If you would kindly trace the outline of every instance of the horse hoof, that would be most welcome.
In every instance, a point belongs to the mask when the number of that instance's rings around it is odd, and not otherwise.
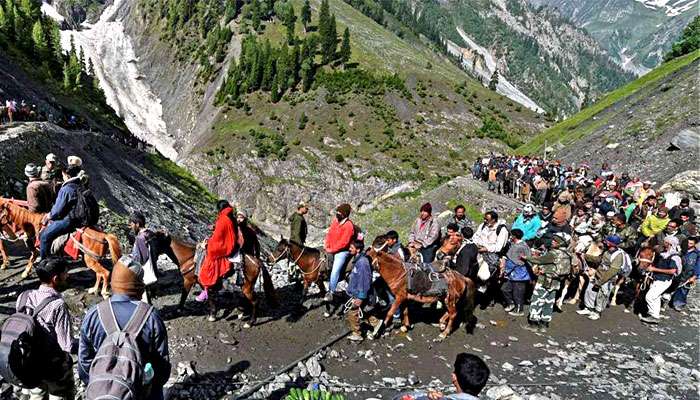
[[[407,333],[408,331],[408,327],[404,326],[401,326],[400,331],[403,333]]]

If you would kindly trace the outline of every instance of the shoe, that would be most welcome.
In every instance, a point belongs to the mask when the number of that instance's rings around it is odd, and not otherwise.
[[[587,315],[591,314],[591,311],[589,309],[585,308],[584,309],[578,310],[576,312],[577,314],[582,315]]]
[[[354,333],[348,337],[348,340],[355,342],[362,342],[364,339],[360,334]]]
[[[511,311],[508,312],[509,315],[518,317],[524,315],[523,308],[522,306],[514,306]]]
[[[207,321],[211,322],[215,322],[216,320],[216,318],[214,314],[209,314],[207,320]]]
[[[208,299],[208,294],[207,290],[203,290],[198,296],[196,296],[195,300],[201,303],[206,302]]]
[[[573,298],[565,302],[568,304],[576,304],[580,301],[579,300],[578,298]]]
[[[504,311],[510,313],[515,307],[515,305],[513,304],[511,304],[509,305],[505,307],[504,306]]]
[[[540,325],[538,331],[540,333],[546,333],[549,327],[549,322],[540,322]]]
[[[650,324],[657,324],[659,323],[659,319],[650,316],[640,317],[640,321]]]
[[[439,302],[436,302],[436,310],[441,310],[443,307],[443,303],[441,301],[437,301]]]
[[[477,290],[478,292],[483,294],[484,293],[486,292],[487,288],[486,286],[479,286]]]
[[[373,329],[371,335],[373,337],[377,337],[382,328],[384,323],[383,320],[379,320],[373,327]]]
[[[592,312],[588,315],[588,319],[592,320],[596,320],[600,319],[600,314],[596,312]]]
[[[333,300],[333,294],[331,292],[327,292],[324,298],[325,303],[326,302],[332,302]]]
[[[527,322],[528,324],[524,326],[522,326],[523,329],[528,330],[534,332],[538,332],[539,330],[540,322],[538,321],[534,321],[528,320]]]

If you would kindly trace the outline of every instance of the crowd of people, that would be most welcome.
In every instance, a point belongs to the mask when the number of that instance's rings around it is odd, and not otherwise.
[[[64,113],[59,112],[57,116],[52,112],[37,106],[36,104],[29,104],[23,98],[19,102],[15,99],[9,98],[5,100],[0,99],[0,126],[11,124],[15,122],[38,121],[47,121],[58,125],[67,129],[89,129],[89,123],[83,118],[75,115],[64,110]]]
[[[617,290],[632,292],[632,282],[644,282],[641,294],[632,299],[639,307],[641,322],[659,324],[664,298],[675,311],[685,307],[689,291],[700,275],[700,262],[695,214],[687,198],[673,205],[646,183],[622,174],[616,175],[604,164],[599,174],[592,174],[589,168],[563,168],[559,163],[527,158],[491,157],[474,165],[474,176],[488,180],[490,189],[520,196],[531,182],[535,200],[527,203],[511,224],[495,211],[487,211],[476,224],[468,220],[465,207],[459,204],[444,227],[433,215],[431,203],[422,204],[404,247],[395,229],[383,234],[388,252],[408,263],[420,263],[440,273],[446,266],[477,283],[477,299],[483,308],[500,304],[508,315],[527,318],[526,330],[547,332],[554,312],[571,293],[569,303],[581,303],[577,313],[594,321],[602,317],[607,307],[616,305]],[[167,331],[156,310],[143,301],[145,267],[153,256],[147,244],[152,231],[147,228],[145,214],[135,210],[128,221],[135,239],[131,254],[116,262],[111,277],[112,297],[89,310],[83,318],[77,348],[78,377],[87,385],[87,392],[112,393],[115,364],[96,360],[126,358],[139,366],[118,372],[129,377],[126,386],[150,399],[162,398],[162,388],[170,374]],[[47,155],[42,166],[30,163],[24,168],[27,179],[27,206],[30,211],[44,214],[45,229],[39,234],[40,256],[36,269],[41,287],[22,293],[17,300],[17,313],[34,317],[52,345],[47,362],[34,373],[42,378],[29,389],[21,389],[27,399],[70,398],[76,389],[71,366],[77,345],[72,341],[70,312],[60,292],[67,287],[67,262],[51,255],[52,241],[81,227],[74,211],[90,181],[79,156],[69,156],[63,166],[54,154]],[[352,341],[363,341],[362,322],[365,306],[385,294],[387,304],[394,301],[392,294],[378,288],[379,281],[366,251],[363,231],[351,219],[352,207],[345,203],[336,208],[322,247],[327,255],[329,293],[324,300],[331,302],[343,296]],[[243,256],[260,257],[261,250],[256,231],[245,213],[223,199],[216,205],[219,213],[197,272],[202,291],[196,299],[203,302],[238,268]],[[466,392],[462,398],[478,394],[489,375],[486,367],[469,355],[459,355],[455,363],[454,386]],[[308,234],[306,216],[310,207],[302,201],[290,218],[290,240],[304,247]],[[456,250],[438,261],[438,249],[449,240]],[[123,353],[128,346],[113,346],[115,336],[122,343],[134,343],[131,353]],[[476,381],[459,375],[470,364]],[[371,328],[379,325],[375,315],[368,315]],[[519,178],[499,180],[499,174]],[[429,392],[427,398],[438,398],[439,393]]]

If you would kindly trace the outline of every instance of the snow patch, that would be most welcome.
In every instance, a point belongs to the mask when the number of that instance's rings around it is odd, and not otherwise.
[[[49,4],[44,2],[41,6],[41,10],[43,14],[52,19],[53,19],[59,23],[62,23],[65,19],[57,10],[52,4]]]
[[[124,121],[129,130],[140,139],[156,147],[158,151],[171,160],[175,160],[178,154],[173,145],[173,140],[167,135],[167,128],[163,118],[163,112],[161,101],[150,88],[139,72],[133,45],[124,30],[122,9],[129,6],[129,0],[116,0],[105,9],[97,22],[93,24],[83,23],[81,30],[61,31],[62,48],[69,49],[72,36],[77,49],[82,48],[86,57],[93,61],[95,72],[108,103]]]
[[[663,10],[667,16],[674,17],[682,14],[695,8],[699,0],[634,0],[643,4],[647,8],[654,10]]]
[[[482,81],[488,82],[497,68],[497,61],[489,51],[472,40],[461,28],[457,28],[458,33],[467,45],[467,50],[448,40],[447,45],[448,51],[453,55],[461,58],[463,67],[482,79]],[[544,110],[503,76],[499,74],[499,81],[495,91],[530,109],[539,113],[544,113]]]

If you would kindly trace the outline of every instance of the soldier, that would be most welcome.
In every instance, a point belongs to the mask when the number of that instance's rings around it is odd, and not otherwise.
[[[612,222],[616,229],[616,235],[620,237],[621,241],[619,248],[625,250],[629,254],[636,254],[636,244],[638,235],[636,229],[630,225],[626,224],[624,214],[618,214],[614,217]]]
[[[570,273],[572,260],[571,255],[566,249],[567,243],[567,239],[564,234],[556,234],[552,237],[551,248],[547,253],[541,256],[526,257],[526,261],[533,265],[533,271],[537,277],[537,281],[531,299],[530,311],[528,318],[528,326],[523,328],[536,332],[546,332],[552,319],[553,310],[557,291],[560,287],[560,278]]]

